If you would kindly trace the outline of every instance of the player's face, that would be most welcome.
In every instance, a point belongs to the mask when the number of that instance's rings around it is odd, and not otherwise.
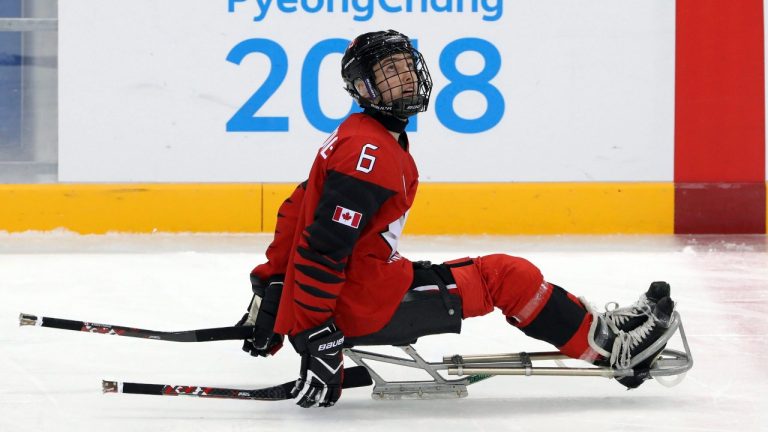
[[[386,104],[398,99],[405,97],[413,97],[418,91],[418,77],[416,73],[412,56],[404,53],[399,53],[384,59],[377,63],[373,69],[375,81],[382,97],[382,102]]]

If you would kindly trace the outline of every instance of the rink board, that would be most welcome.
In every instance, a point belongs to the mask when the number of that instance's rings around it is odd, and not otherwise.
[[[707,232],[732,233],[766,233],[766,183],[735,183],[721,184],[697,183],[422,183],[407,222],[405,233],[416,234],[657,234]],[[295,184],[244,184],[86,184],[0,185],[0,231],[16,232],[64,229],[83,234],[95,234],[111,232],[143,233],[152,232],[220,232],[241,233],[270,232],[274,229],[278,207],[294,190]]]

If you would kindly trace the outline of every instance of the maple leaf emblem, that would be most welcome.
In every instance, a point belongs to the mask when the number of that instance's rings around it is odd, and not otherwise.
[[[341,224],[354,228],[358,228],[359,225],[362,218],[362,214],[358,212],[345,208],[341,206],[336,206],[332,218],[332,220]]]

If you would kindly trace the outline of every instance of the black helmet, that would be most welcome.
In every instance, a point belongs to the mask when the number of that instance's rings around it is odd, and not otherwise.
[[[394,30],[387,30],[362,34],[353,40],[346,50],[342,59],[341,73],[347,91],[361,107],[369,107],[400,118],[405,118],[427,109],[432,87],[431,77],[422,55],[412,45],[408,37]],[[401,70],[386,73],[382,61],[393,57],[405,59],[408,69],[406,73]],[[400,94],[396,99],[390,95],[391,101],[384,102],[379,84],[388,81],[389,91],[397,89]],[[366,97],[360,94],[355,85],[359,80],[363,83],[371,97]],[[378,83],[375,75],[375,70],[380,71]],[[405,73],[405,82],[401,78]],[[396,84],[391,83],[395,80]]]

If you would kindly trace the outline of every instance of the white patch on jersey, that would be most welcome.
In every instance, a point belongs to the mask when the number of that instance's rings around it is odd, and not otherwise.
[[[389,261],[394,261],[396,256],[399,257],[399,255],[397,251],[399,240],[402,234],[404,226],[406,222],[408,215],[408,211],[402,216],[402,217],[395,221],[389,224],[387,231],[382,233],[382,237],[385,239],[392,249],[392,253],[390,254]]]
[[[327,152],[333,150],[333,146],[338,139],[338,128],[333,131],[323,144],[319,152],[323,159],[327,159],[328,155]]]

